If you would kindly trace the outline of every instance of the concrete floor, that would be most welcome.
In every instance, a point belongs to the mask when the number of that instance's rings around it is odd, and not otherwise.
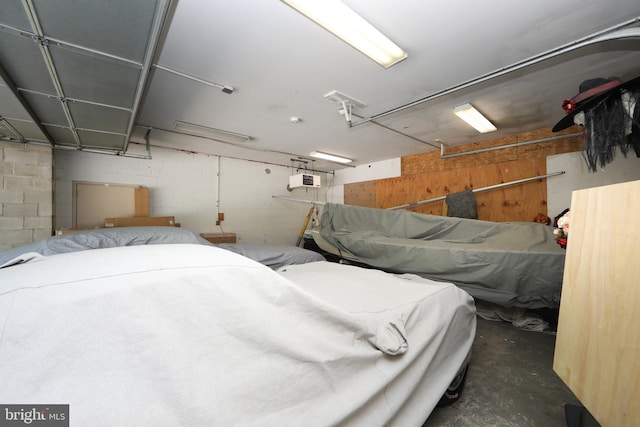
[[[459,400],[450,406],[436,409],[422,427],[439,427],[443,426],[460,427],[566,427],[564,404],[581,404],[552,369],[555,335],[541,332],[524,331],[506,322],[485,320],[478,317],[477,333],[472,350],[472,356],[465,387]]]

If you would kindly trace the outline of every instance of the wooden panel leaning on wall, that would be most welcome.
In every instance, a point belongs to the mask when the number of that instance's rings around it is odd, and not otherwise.
[[[636,323],[640,313],[640,289],[638,282],[640,271],[637,255],[640,250],[640,223],[626,218],[640,210],[640,180],[624,183],[573,191],[570,223],[571,229],[567,249],[553,369],[575,394],[581,402],[602,426],[637,426],[640,414],[640,331]]]
[[[546,171],[546,156],[583,150],[582,138],[573,136],[561,139],[450,158],[441,159],[438,151],[402,158],[402,176],[398,177],[345,185],[345,204],[381,208],[388,208],[439,197],[459,192],[542,175],[555,171]],[[511,221],[531,221],[539,213],[555,215],[557,213],[547,213],[547,202],[546,179],[538,179],[530,182],[483,192],[474,192],[478,206],[478,219],[498,222]],[[580,128],[572,127],[563,132],[553,133],[548,129],[528,132],[513,136],[447,149],[450,154],[541,139],[562,134],[573,134],[580,132]],[[443,215],[443,200],[408,209],[416,212],[437,215]]]

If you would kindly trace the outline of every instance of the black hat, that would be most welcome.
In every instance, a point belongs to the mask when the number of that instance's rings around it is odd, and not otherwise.
[[[565,99],[562,104],[562,108],[565,110],[566,114],[552,129],[553,133],[567,128],[574,124],[574,116],[578,113],[596,105],[601,101],[605,99],[615,91],[619,91],[630,86],[636,86],[640,87],[640,77],[624,82],[616,77],[611,77],[607,79],[603,78],[596,78],[587,80],[580,84],[579,93],[570,99]]]

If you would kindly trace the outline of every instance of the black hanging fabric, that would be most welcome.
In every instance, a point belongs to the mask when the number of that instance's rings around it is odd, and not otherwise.
[[[632,117],[632,124],[631,129],[630,142],[636,154],[636,156],[640,158],[640,102],[636,102]]]
[[[450,217],[457,217],[462,218],[477,219],[477,202],[474,194],[472,190],[468,190],[447,195],[445,199],[447,206],[447,215]]]

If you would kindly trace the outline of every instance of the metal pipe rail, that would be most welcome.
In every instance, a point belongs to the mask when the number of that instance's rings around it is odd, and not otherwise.
[[[281,196],[273,195],[272,198],[291,201],[296,202],[315,205],[324,205],[327,203],[325,202],[313,201],[309,200],[299,199],[283,196]]]
[[[485,187],[477,189],[473,189],[472,192],[478,192],[491,190],[499,188],[518,184],[527,182],[559,175],[567,173],[564,171],[560,171],[544,175],[516,180]],[[409,207],[414,207],[433,202],[443,200],[447,197],[445,196],[447,195],[421,201],[411,203],[389,208],[386,209],[391,210],[401,209]]]

